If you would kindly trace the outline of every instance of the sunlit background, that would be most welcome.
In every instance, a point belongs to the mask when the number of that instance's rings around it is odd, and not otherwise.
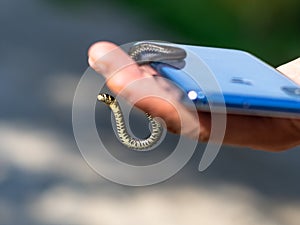
[[[275,0],[271,1],[247,0],[193,0],[173,1],[153,0],[149,1],[133,0],[26,0],[0,0],[0,77],[0,225],[130,225],[134,224],[153,225],[180,225],[184,224],[227,225],[237,224],[242,225],[262,224],[267,225],[298,225],[300,220],[300,152],[298,148],[279,154],[275,154],[238,148],[223,147],[216,160],[205,172],[199,173],[197,167],[202,154],[203,145],[200,145],[192,159],[178,174],[163,183],[148,187],[133,188],[118,185],[104,179],[95,173],[83,159],[77,147],[73,136],[71,118],[72,101],[77,83],[87,67],[87,49],[94,41],[107,40],[122,44],[133,41],[154,39],[189,44],[242,49],[253,53],[275,67],[300,56],[300,0]],[[112,129],[102,121],[111,119],[107,113],[97,117],[98,125],[108,132]],[[113,138],[107,141],[115,142]]]

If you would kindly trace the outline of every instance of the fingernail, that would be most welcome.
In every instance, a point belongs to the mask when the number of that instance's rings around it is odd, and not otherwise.
[[[88,61],[90,66],[95,70],[98,72],[103,73],[105,73],[107,69],[107,67],[101,60],[97,60],[97,62],[94,58],[90,57],[89,57]]]

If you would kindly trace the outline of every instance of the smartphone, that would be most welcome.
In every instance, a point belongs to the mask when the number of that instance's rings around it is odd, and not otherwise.
[[[219,108],[226,107],[227,113],[281,117],[293,117],[300,118],[300,86],[282,74],[274,68],[247,52],[239,50],[185,45],[173,45],[182,48],[186,50],[187,54],[184,68],[177,68],[166,63],[154,62],[150,65],[161,75],[169,79],[174,83],[183,91],[182,102],[188,105],[192,102],[196,106],[197,110],[210,111],[210,106],[214,105],[214,109]]]

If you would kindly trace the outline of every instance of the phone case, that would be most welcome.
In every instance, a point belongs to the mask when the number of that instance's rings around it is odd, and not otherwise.
[[[185,104],[192,101],[196,106],[198,110],[209,111],[212,104],[216,108],[225,106],[228,113],[269,116],[290,117],[300,117],[300,86],[298,85],[275,69],[247,52],[239,50],[206,47],[183,45],[173,45],[186,50],[187,54],[185,61],[186,67],[179,69],[164,63],[154,62],[150,65],[163,76],[169,79],[182,89],[184,93],[182,100]]]

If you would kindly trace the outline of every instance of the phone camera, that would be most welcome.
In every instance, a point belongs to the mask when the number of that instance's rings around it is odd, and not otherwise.
[[[298,97],[300,97],[300,87],[282,87],[282,89],[286,94]]]

